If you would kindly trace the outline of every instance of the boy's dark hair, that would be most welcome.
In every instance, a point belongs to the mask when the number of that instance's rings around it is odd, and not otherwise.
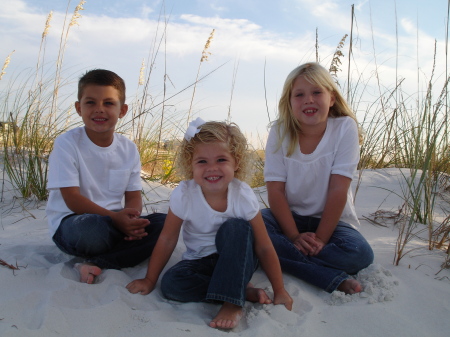
[[[83,94],[84,88],[89,85],[111,86],[118,90],[119,94],[119,99],[122,105],[125,103],[126,93],[126,89],[125,84],[122,78],[115,73],[111,71],[103,69],[95,69],[87,72],[79,79],[78,86],[78,101],[80,101]]]

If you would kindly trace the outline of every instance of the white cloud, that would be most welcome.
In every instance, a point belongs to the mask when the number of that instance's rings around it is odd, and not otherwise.
[[[269,108],[273,118],[277,97],[285,77],[292,68],[303,62],[315,60],[315,32],[300,23],[297,36],[277,34],[247,19],[235,19],[187,14],[172,15],[167,27],[167,41],[161,40],[165,24],[147,18],[152,9],[144,6],[142,11],[133,18],[114,18],[93,13],[86,9],[79,20],[79,26],[70,27],[64,67],[77,74],[91,67],[109,68],[122,74],[131,89],[136,84],[143,57],[146,61],[146,70],[150,69],[146,56],[156,53],[155,48],[162,42],[153,70],[152,95],[160,91],[164,72],[168,74],[174,86],[169,85],[169,89],[174,92],[193,82],[196,76],[202,51],[212,29],[217,29],[209,50],[213,54],[201,67],[201,76],[224,63],[230,62],[198,85],[195,107],[207,116],[225,116],[228,109],[234,60],[240,61],[232,105],[235,121],[243,123],[243,127],[257,128],[256,120],[264,130],[267,123],[264,96],[264,63]],[[372,13],[373,19],[372,23],[366,0],[356,5],[356,22],[354,30],[354,62],[351,66],[356,78],[363,72],[366,81],[374,80],[375,54],[383,86],[390,87],[395,84],[395,76],[407,78],[404,82],[405,89],[416,90],[417,66],[424,69],[424,73],[430,73],[433,57],[434,39],[419,31],[420,49],[417,53],[417,30],[411,20],[406,17],[400,20],[401,29],[399,39],[398,60],[394,47],[397,43],[394,29],[389,29],[384,25],[382,11]],[[16,50],[12,57],[6,78],[26,67],[34,67],[47,14],[27,6],[21,0],[7,0],[0,13],[0,29],[2,33],[2,51],[0,59],[4,59],[12,50]],[[349,32],[349,8],[337,5],[336,1],[317,2],[310,0],[297,0],[303,15],[313,20],[321,35],[319,54],[324,65],[328,66],[337,44],[344,34]],[[50,63],[56,59],[65,13],[55,11],[46,45],[46,60]],[[346,75],[349,37],[347,39],[341,69],[342,82],[346,81]],[[438,40],[438,51],[443,49],[443,42]],[[179,104],[176,109],[183,109],[183,104]],[[2,79],[0,88],[6,84]],[[414,57],[419,53],[419,62]]]
[[[144,4],[143,4],[141,9],[142,17],[143,18],[147,19],[149,15],[150,14],[154,12],[154,10],[150,7]]]

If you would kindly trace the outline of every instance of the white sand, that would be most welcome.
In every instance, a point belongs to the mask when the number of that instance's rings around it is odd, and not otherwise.
[[[364,286],[364,293],[350,296],[339,292],[329,294],[289,275],[284,275],[286,288],[294,299],[294,309],[290,313],[282,306],[246,304],[244,317],[238,327],[229,332],[212,329],[207,325],[219,308],[217,305],[202,303],[183,304],[165,300],[158,289],[146,296],[130,294],[124,287],[128,282],[145,274],[146,262],[135,267],[122,270],[105,270],[94,285],[78,283],[78,274],[72,268],[76,260],[58,250],[49,237],[44,209],[45,205],[13,198],[10,185],[5,181],[1,210],[0,235],[0,259],[19,267],[16,271],[0,265],[0,336],[224,336],[228,334],[240,336],[383,336],[450,336],[450,270],[440,268],[446,254],[440,250],[427,251],[425,241],[414,240],[408,248],[417,248],[402,258],[399,266],[393,265],[395,247],[398,231],[390,222],[386,228],[361,221],[361,231],[373,247],[375,254],[375,262],[356,276]],[[368,216],[379,209],[394,211],[402,204],[401,199],[389,190],[400,193],[402,176],[397,169],[365,171],[355,200],[359,217]],[[153,184],[145,187],[149,199],[145,201],[148,210],[166,211],[170,188]],[[256,285],[271,291],[270,285],[263,272],[258,270],[251,281]],[[179,260],[184,249],[180,241],[166,269]],[[261,188],[255,191],[266,201],[265,189]]]

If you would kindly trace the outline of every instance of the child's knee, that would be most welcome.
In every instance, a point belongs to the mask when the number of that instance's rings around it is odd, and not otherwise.
[[[225,221],[221,226],[218,231],[216,236],[223,236],[232,237],[236,235],[242,235],[244,234],[252,231],[250,223],[243,219],[233,218]]]
[[[355,248],[354,252],[348,257],[349,265],[345,269],[348,274],[355,274],[372,264],[374,260],[374,254],[371,246],[367,243],[364,244],[362,244]]]

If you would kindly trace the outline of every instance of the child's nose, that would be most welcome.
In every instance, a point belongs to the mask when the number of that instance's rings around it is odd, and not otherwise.
[[[314,95],[309,94],[307,95],[305,95],[305,101],[304,99],[305,104],[312,103],[314,101],[313,96]]]
[[[95,112],[99,113],[103,113],[103,106],[100,104],[96,104],[95,107]]]
[[[209,170],[207,171],[214,171],[217,167],[217,163],[215,162],[213,162],[209,164],[207,169]]]

